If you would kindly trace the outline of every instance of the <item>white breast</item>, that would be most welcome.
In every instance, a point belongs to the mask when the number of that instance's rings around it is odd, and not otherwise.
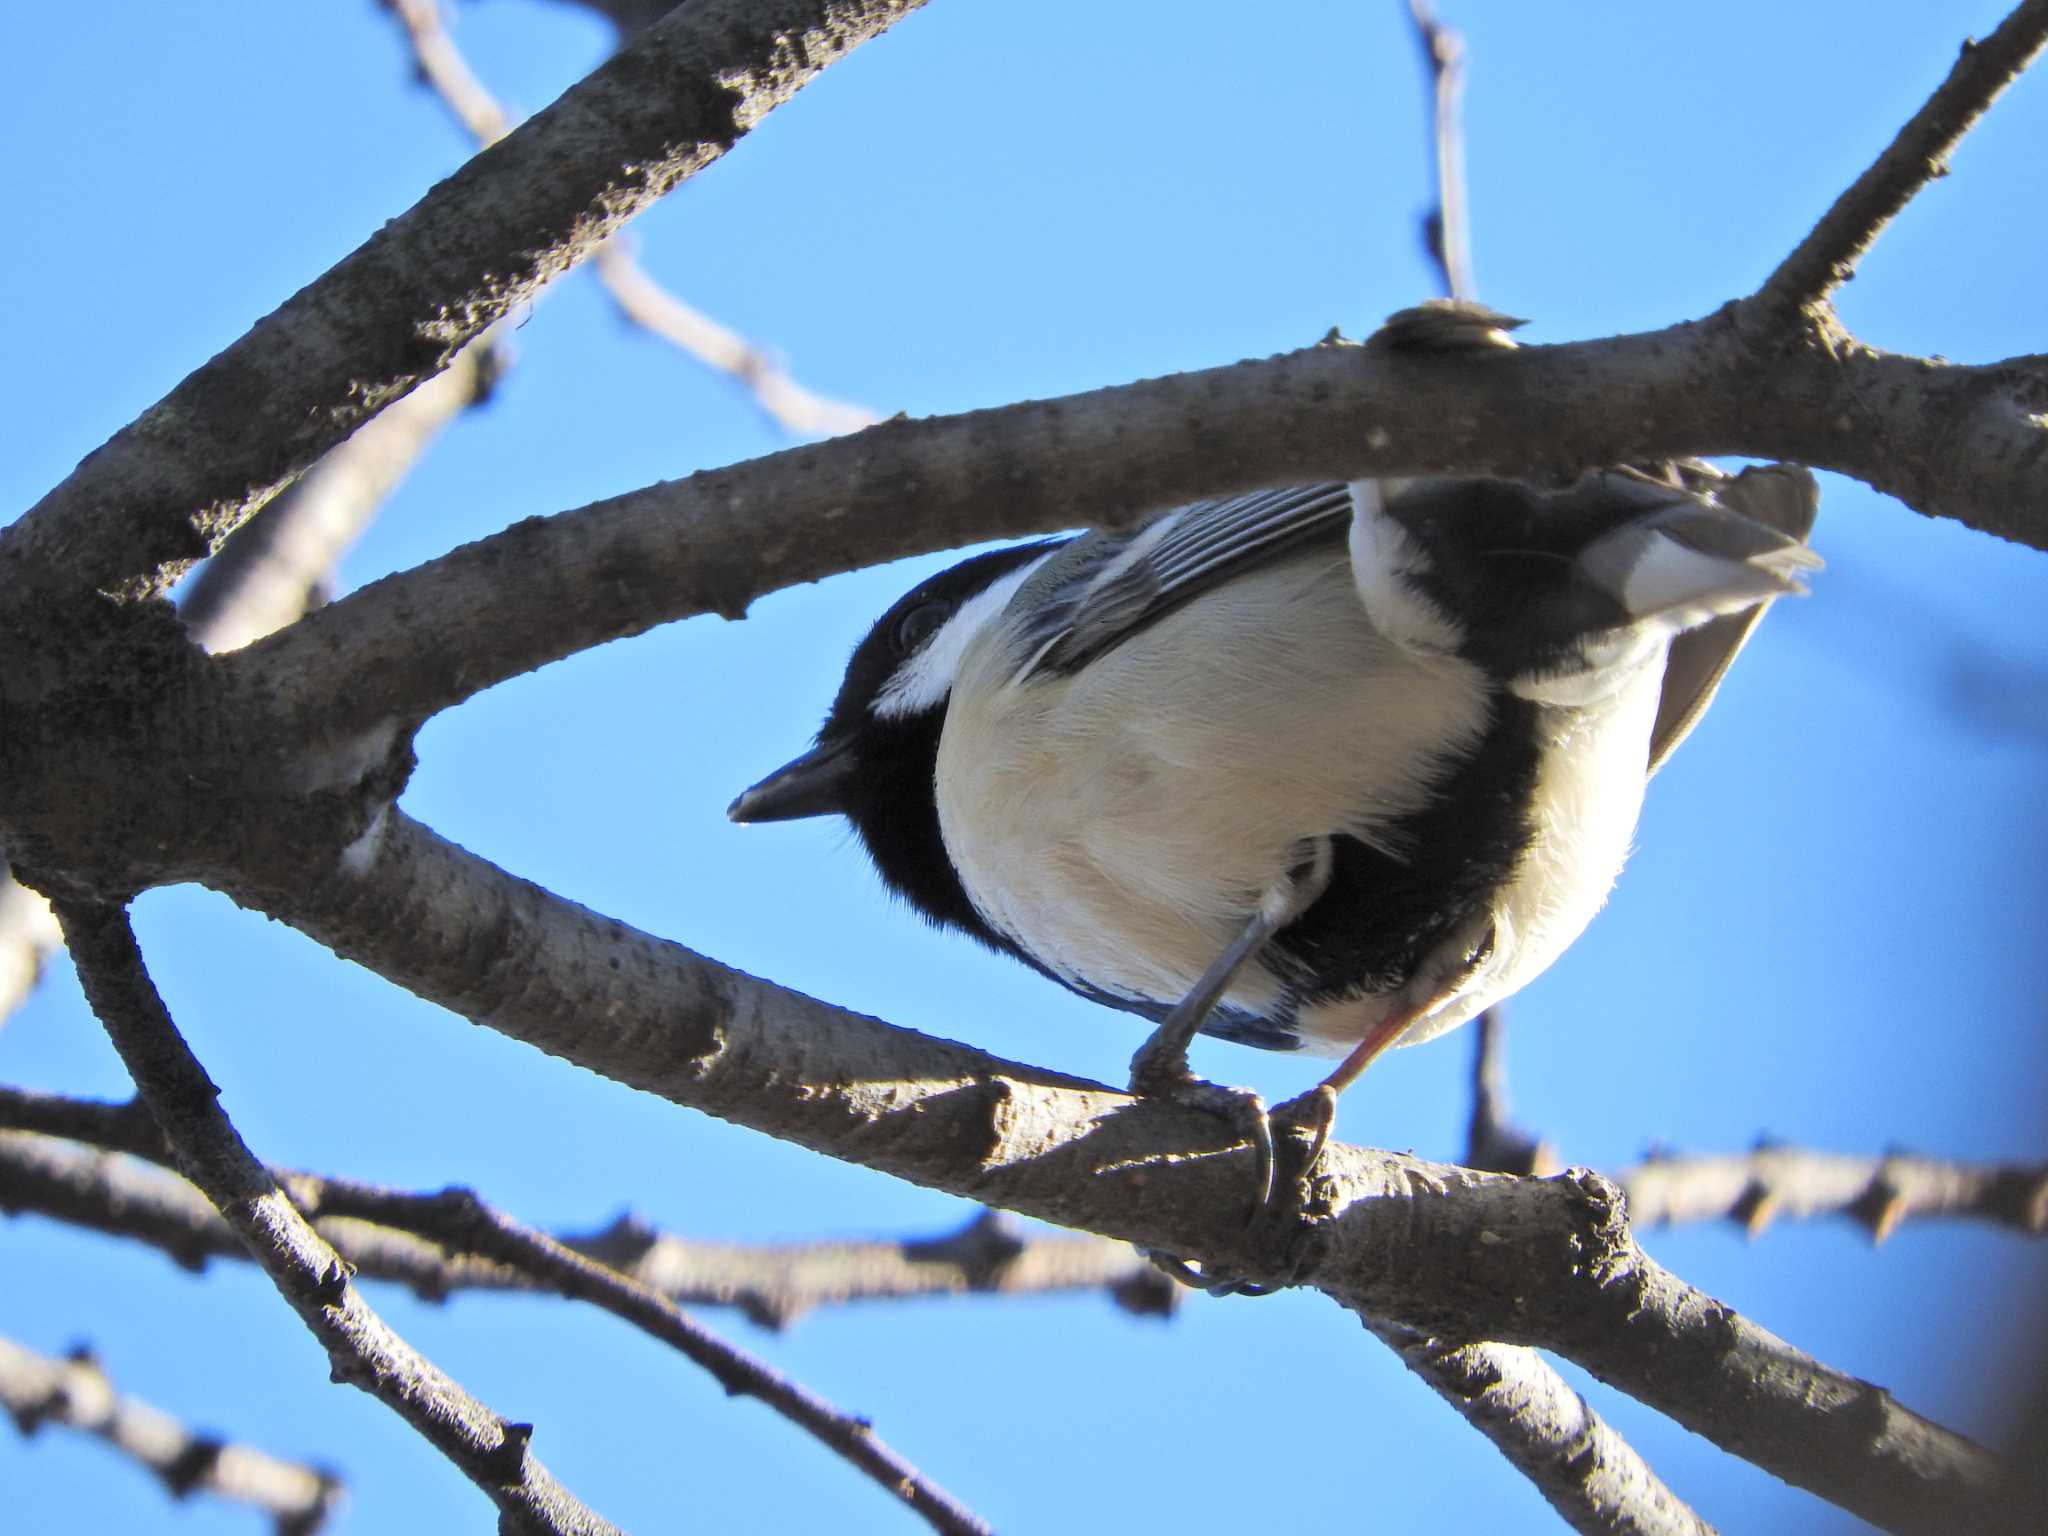
[[[936,796],[947,849],[977,910],[1061,977],[1128,997],[1177,1001],[1232,939],[1300,841],[1342,830],[1384,848],[1393,821],[1416,808],[1444,756],[1471,748],[1487,723],[1484,682],[1474,667],[1450,657],[1419,657],[1389,644],[1364,620],[1344,556],[1321,552],[1278,563],[1194,600],[1069,677],[1010,683],[1014,660],[1000,626],[986,630],[962,658],[937,759]],[[1225,1001],[1258,1012],[1278,1000],[1273,978],[1251,966]]]

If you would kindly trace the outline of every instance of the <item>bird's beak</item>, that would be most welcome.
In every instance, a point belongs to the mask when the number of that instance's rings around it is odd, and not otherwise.
[[[823,743],[768,775],[736,798],[727,810],[732,822],[751,823],[786,820],[845,812],[845,793],[857,771],[857,757],[850,742]]]

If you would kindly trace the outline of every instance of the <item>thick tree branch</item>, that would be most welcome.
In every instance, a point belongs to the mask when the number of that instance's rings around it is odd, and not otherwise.
[[[885,423],[857,435],[658,485],[550,518],[532,519],[359,591],[229,660],[230,677],[353,729],[433,714],[500,680],[593,645],[699,612],[736,617],[765,592],[928,550],[1091,524],[1124,525],[1163,505],[1270,484],[1457,469],[1509,473],[1721,451],[1789,459],[1853,474],[1918,505],[2048,549],[2048,414],[2048,369],[2031,362],[1968,368],[1856,349],[1835,355],[1799,349],[1760,371],[1727,310],[1712,319],[1604,341],[1439,358],[1328,344],[1266,360],[960,416]],[[371,695],[356,686],[368,674],[386,685]],[[1975,446],[1958,459],[1958,433]]]
[[[1641,1457],[1558,1373],[1531,1350],[1498,1344],[1452,1342],[1367,1318],[1364,1323],[1437,1393],[1500,1449],[1573,1529],[1587,1536],[1712,1536],[1712,1528],[1670,1490]]]
[[[527,300],[545,281],[581,260],[628,219],[711,162],[817,72],[918,6],[922,0],[694,0],[654,25],[552,105],[475,159],[204,366],[98,450],[0,539],[0,575],[14,604],[44,595],[158,595],[281,487],[372,415],[445,367],[466,341]]]
[[[317,603],[319,590],[331,581],[336,564],[434,440],[460,413],[487,398],[503,369],[502,346],[495,331],[480,337],[458,353],[449,367],[357,430],[248,521],[196,573],[181,597],[180,613],[198,644],[212,652],[230,651],[290,624]]]
[[[60,901],[56,911],[88,1000],[181,1164],[181,1171],[203,1190],[329,1354],[336,1379],[361,1387],[393,1409],[499,1507],[502,1531],[567,1536],[615,1536],[615,1530],[557,1483],[528,1448],[533,1427],[508,1423],[483,1406],[397,1336],[360,1298],[340,1257],[310,1227],[248,1149],[217,1103],[217,1090],[176,1029],[147,974],[124,909]]]
[[[1886,227],[1929,181],[1948,174],[1947,157],[2004,90],[2033,61],[2048,40],[2048,0],[2025,0],[1982,42],[1966,40],[1949,75],[1870,167],[1843,193],[1800,244],[1767,279],[1757,297],[1768,310],[1785,313],[1822,302],[1854,273],[1856,265]]]
[[[1903,1410],[1879,1389],[1826,1368],[1678,1281],[1641,1253],[1628,1233],[1619,1190],[1594,1174],[1519,1181],[1348,1148],[1333,1148],[1300,1223],[1249,1232],[1250,1154],[1213,1117],[1010,1062],[846,1012],[746,976],[509,877],[395,813],[323,879],[299,868],[280,886],[231,890],[412,991],[471,1019],[627,1084],[847,1160],[993,1205],[1195,1258],[1256,1281],[1314,1284],[1364,1316],[1459,1340],[1491,1340],[1554,1349],[1732,1451],[1825,1498],[1901,1530],[1931,1530],[1984,1500],[1991,1464],[1968,1442]]]
[[[1627,1228],[1625,1199],[1611,1182],[1584,1170],[1570,1170],[1554,1179],[1514,1182],[1513,1188],[1554,1192],[1565,1204],[1530,1223],[1531,1206],[1453,1222],[1469,1257],[1457,1272],[1438,1271],[1442,1286],[1402,1323],[1454,1339],[1497,1339],[1544,1348],[1570,1359],[1729,1451],[1890,1531],[1951,1532],[1961,1510],[1982,1521],[1995,1508],[1997,1467],[1988,1455],[1970,1442],[1906,1410],[1881,1388],[1832,1370],[1681,1281],[1642,1251]],[[1418,1205],[1400,1238],[1387,1228],[1384,1211],[1360,1211],[1383,1196],[1362,1191],[1357,1201],[1335,1192],[1304,1267],[1327,1294],[1367,1316],[1388,1315],[1372,1298],[1395,1273],[1447,1261],[1451,1250]],[[1553,1313],[1548,1296],[1571,1292],[1572,1306]],[[1575,1233],[1561,1242],[1555,1222]]]
[[[276,1536],[314,1536],[341,1500],[342,1484],[331,1473],[272,1456],[253,1447],[192,1431],[174,1417],[138,1399],[118,1393],[91,1354],[77,1351],[64,1360],[51,1359],[0,1337],[0,1402],[24,1436],[52,1423],[92,1434],[137,1462],[179,1500],[200,1493],[251,1505],[269,1515]]]

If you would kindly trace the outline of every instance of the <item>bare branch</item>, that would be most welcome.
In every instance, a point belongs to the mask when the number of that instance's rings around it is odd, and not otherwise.
[[[1970,368],[1869,352],[1840,357],[1795,350],[1764,373],[1728,318],[1602,341],[1434,358],[1345,344],[996,410],[882,426],[523,523],[357,592],[228,660],[232,675],[338,729],[370,729],[395,718],[421,718],[552,659],[697,612],[737,617],[762,593],[922,551],[1091,524],[1121,527],[1162,506],[1264,485],[1448,470],[1527,472],[1532,465],[1593,464],[1730,451],[1841,469],[1930,510],[2048,549],[2048,417],[2026,414],[2035,394],[2048,407],[2048,367],[2029,362]],[[354,685],[366,674],[384,684],[372,697]],[[1881,430],[1846,429],[1879,411]],[[1982,451],[1957,458],[1957,432]]]
[[[253,1263],[250,1252],[202,1194],[181,1176],[127,1157],[97,1152],[54,1136],[11,1130],[0,1132],[0,1211],[15,1215],[31,1213],[153,1246],[183,1268],[198,1272],[214,1257]],[[356,1274],[404,1284],[424,1299],[439,1301],[458,1289],[534,1290],[537,1283],[499,1265],[452,1254],[412,1235],[338,1218],[318,1223],[318,1229]]]
[[[1449,1274],[1423,1315],[1402,1317],[1411,1327],[1466,1338],[1490,1338],[1551,1349],[1735,1454],[1890,1531],[1950,1532],[1962,1508],[1986,1519],[1996,1505],[1998,1466],[1987,1453],[1963,1437],[1906,1410],[1884,1389],[1833,1370],[1677,1278],[1642,1251],[1629,1231],[1622,1192],[1598,1174],[1575,1168],[1551,1180],[1513,1181],[1522,1191],[1555,1190],[1577,1209],[1562,1217],[1576,1232],[1559,1253],[1521,1217],[1500,1212],[1463,1228],[1465,1239],[1497,1256],[1498,1268],[1488,1281],[1508,1302],[1488,1304],[1464,1289],[1466,1276]],[[1368,1272],[1387,1263],[1361,1245],[1390,1242],[1379,1213],[1360,1210],[1384,1196],[1377,1190],[1353,1205],[1336,1196],[1310,1265],[1322,1290],[1367,1315],[1385,1315],[1366,1300],[1381,1278]],[[1498,1328],[1486,1312],[1549,1309],[1536,1299],[1563,1278],[1564,1269],[1577,1269],[1575,1306],[1534,1326],[1503,1317]],[[1411,1225],[1401,1268],[1418,1257],[1416,1231]]]
[[[770,352],[729,329],[669,292],[644,270],[620,234],[600,248],[594,260],[594,269],[620,312],[630,322],[712,368],[729,374],[747,387],[756,403],[784,432],[801,437],[830,437],[861,430],[883,419],[866,407],[817,394],[797,382]]]
[[[1512,1123],[1506,1091],[1506,1020],[1503,1008],[1497,1004],[1484,1011],[1476,1021],[1472,1081],[1473,1106],[1468,1122],[1466,1165],[1475,1169],[1516,1174],[1551,1174],[1561,1167],[1555,1147]]]
[[[486,148],[512,130],[514,119],[470,68],[442,21],[438,0],[378,0],[399,23],[420,78],[477,143]]]
[[[201,368],[96,452],[0,538],[0,573],[16,606],[53,594],[90,602],[92,594],[158,595],[280,488],[367,419],[446,366],[463,345],[586,255],[631,217],[714,160],[814,74],[921,4],[921,0],[701,0],[677,8],[554,103],[485,152]]]
[[[2048,0],[2023,0],[1986,40],[1963,42],[1960,56],[1946,79],[1870,167],[1842,194],[1801,243],[1768,278],[1756,296],[1767,313],[1777,314],[1822,302],[1853,275],[1857,263],[1887,225],[1929,181],[1948,174],[1947,157],[2003,91],[2030,64],[2048,40]]]
[[[340,869],[263,892],[256,904],[408,989],[475,1021],[622,1082],[826,1153],[973,1199],[1198,1260],[1257,1282],[1314,1284],[1365,1316],[1415,1329],[1557,1350],[1726,1448],[1841,1506],[1908,1530],[1944,1529],[1987,1497],[1990,1460],[1970,1442],[1906,1411],[1881,1390],[1823,1366],[1671,1276],[1641,1252],[1628,1232],[1621,1192],[1593,1173],[1524,1181],[1348,1148],[1331,1148],[1299,1221],[1247,1230],[1251,1152],[1214,1117],[1025,1066],[846,1012],[747,976],[512,879],[394,811]]]
[[[1431,90],[1431,145],[1437,192],[1436,204],[1423,218],[1424,245],[1438,268],[1445,296],[1459,300],[1476,299],[1476,285],[1472,269],[1460,105],[1464,73],[1464,45],[1460,36],[1441,24],[1427,0],[1407,0],[1407,7],[1421,51]]]
[[[314,1536],[341,1500],[342,1484],[331,1473],[272,1456],[249,1446],[193,1432],[174,1417],[138,1399],[117,1393],[97,1361],[88,1352],[74,1352],[65,1360],[51,1359],[0,1337],[0,1401],[24,1436],[52,1423],[92,1434],[140,1464],[178,1500],[200,1493],[252,1505],[269,1515],[278,1536]]]
[[[1133,1315],[1156,1316],[1172,1311],[1181,1293],[1126,1244],[1081,1235],[1018,1234],[998,1211],[986,1211],[961,1228],[934,1237],[884,1241],[827,1241],[771,1245],[720,1243],[681,1238],[625,1216],[588,1235],[557,1235],[558,1243],[678,1303],[737,1307],[756,1324],[779,1330],[817,1306],[961,1294],[1022,1294],[1098,1290]],[[190,1268],[213,1256],[248,1257],[237,1240],[188,1181],[97,1155],[69,1141],[170,1166],[175,1161],[154,1122],[140,1103],[110,1104],[0,1085],[0,1209],[32,1211],[153,1244]],[[547,1278],[435,1246],[374,1221],[319,1214],[315,1225],[361,1275],[400,1282],[432,1300],[459,1289],[546,1289]],[[274,1169],[271,1175],[292,1192],[305,1188],[386,1193],[351,1181]]]
[[[124,909],[58,902],[57,914],[87,997],[188,1177],[201,1188],[330,1355],[336,1380],[358,1385],[392,1408],[499,1506],[502,1529],[567,1536],[611,1536],[616,1530],[562,1488],[529,1450],[532,1426],[511,1424],[489,1411],[396,1335],[360,1297],[341,1258],[310,1227],[243,1142],[217,1101],[217,1090],[182,1039],[150,981]]]
[[[433,1196],[415,1196],[299,1177],[290,1184],[295,1203],[310,1214],[326,1211],[410,1230],[455,1251],[475,1253],[535,1277],[559,1294],[596,1305],[665,1343],[711,1374],[729,1395],[750,1395],[804,1430],[948,1536],[987,1536],[990,1527],[881,1440],[867,1419],[848,1414],[699,1325],[655,1291],[488,1207],[471,1192],[452,1189]]]
[[[882,418],[867,409],[820,396],[798,384],[772,355],[668,292],[645,271],[619,235],[597,249],[593,268],[624,318],[709,367],[731,376],[747,387],[756,403],[782,430],[798,437],[832,436],[861,429]],[[422,79],[479,144],[487,147],[512,129],[513,120],[468,65],[443,24],[437,0],[379,0],[400,22]],[[645,29],[616,14],[612,19],[624,38]]]
[[[314,605],[338,562],[431,443],[457,415],[486,398],[504,367],[495,330],[464,346],[446,371],[432,378],[339,444],[243,526],[198,570],[182,598],[181,614],[198,643],[213,653],[234,650],[293,622]]]
[[[1627,1193],[1632,1217],[1638,1225],[1653,1226],[1722,1219],[1737,1222],[1755,1237],[1779,1217],[1850,1216],[1881,1243],[1904,1221],[1940,1217],[1962,1217],[1989,1221],[2032,1236],[2048,1235],[2048,1165],[1970,1165],[1912,1156],[1852,1157],[1767,1145],[1745,1155],[1716,1157],[1657,1157],[1616,1176]]]
[[[466,346],[446,372],[431,380],[333,450],[239,530],[196,574],[182,601],[181,614],[197,642],[211,651],[233,650],[292,622],[314,605],[336,562],[440,430],[461,411],[485,397],[500,368],[499,353],[491,333]],[[62,940],[45,897],[15,881],[0,857],[0,1022],[23,1004],[38,982],[47,958]]]
[[[677,1301],[737,1306],[754,1322],[779,1330],[818,1306],[929,1296],[1103,1291],[1122,1309],[1141,1316],[1161,1316],[1176,1308],[1182,1292],[1126,1244],[1097,1237],[1014,1233],[999,1212],[987,1211],[956,1231],[933,1238],[896,1241],[826,1241],[780,1245],[717,1244],[660,1233],[626,1217],[587,1236],[562,1238],[565,1245],[628,1275]]]
[[[1712,1528],[1670,1490],[1634,1449],[1534,1351],[1500,1344],[1458,1343],[1367,1319],[1364,1323],[1466,1420],[1489,1438],[1573,1529],[1589,1536],[1711,1536]]]

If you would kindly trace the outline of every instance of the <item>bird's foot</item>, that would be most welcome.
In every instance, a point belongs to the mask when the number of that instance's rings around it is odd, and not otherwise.
[[[1188,1105],[1223,1119],[1251,1142],[1256,1160],[1257,1195],[1246,1224],[1249,1229],[1270,1221],[1276,1241],[1285,1238],[1289,1219],[1299,1214],[1293,1198],[1276,1200],[1277,1139],[1288,1133],[1289,1190],[1300,1189],[1313,1172],[1330,1138],[1337,1092],[1324,1084],[1269,1112],[1256,1094],[1194,1078],[1184,1064],[1150,1062],[1134,1060],[1132,1092]],[[1254,1280],[1211,1264],[1196,1265],[1183,1258],[1157,1250],[1141,1249],[1142,1255],[1158,1270],[1181,1284],[1213,1296],[1266,1296],[1291,1287],[1292,1281]],[[1306,1155],[1296,1155],[1305,1139]]]
[[[1256,1220],[1272,1199],[1276,1158],[1272,1124],[1262,1099],[1251,1091],[1221,1085],[1195,1076],[1187,1065],[1184,1050],[1160,1049],[1157,1035],[1133,1056],[1130,1091],[1140,1097],[1160,1099],[1204,1112],[1223,1121],[1249,1144],[1254,1156],[1255,1197],[1249,1220]]]

